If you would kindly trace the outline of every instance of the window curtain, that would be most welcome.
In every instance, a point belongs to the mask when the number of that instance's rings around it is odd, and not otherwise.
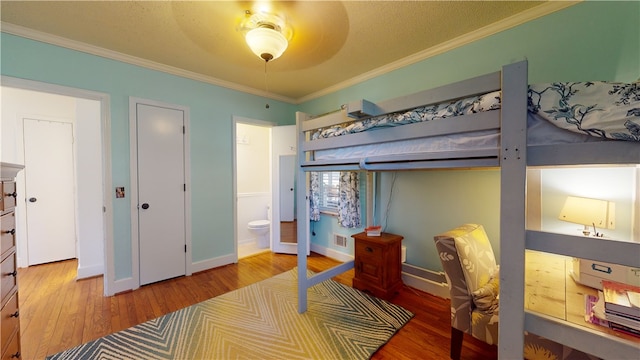
[[[338,221],[341,226],[348,228],[356,228],[361,226],[359,190],[359,172],[340,172],[339,185],[340,196],[338,202]],[[310,221],[320,221],[320,174],[317,172],[310,172]]]
[[[361,226],[359,190],[359,172],[340,172],[339,188],[340,194],[338,206],[338,221],[341,226],[348,228],[356,228]]]
[[[310,172],[310,221],[320,221],[320,211],[319,207],[320,203],[320,193],[319,189],[320,185],[319,174],[318,172]]]

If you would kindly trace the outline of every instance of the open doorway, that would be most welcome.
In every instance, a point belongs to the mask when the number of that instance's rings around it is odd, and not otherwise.
[[[272,183],[271,179],[272,169],[270,156],[271,152],[271,124],[243,119],[235,122],[235,160],[236,206],[236,242],[238,259],[270,250],[271,244],[273,211],[272,196]]]
[[[235,140],[233,157],[234,163],[234,194],[236,198],[234,213],[235,217],[236,250],[237,258],[247,257],[261,252],[270,251],[295,254],[297,250],[295,239],[296,234],[295,211],[295,160],[296,148],[295,125],[279,126],[264,121],[233,117],[233,135]],[[287,211],[294,214],[288,216],[288,221],[281,222],[281,198],[289,198],[293,203]],[[281,181],[281,166],[280,159],[284,159],[284,167],[291,169],[283,170],[286,174],[286,181]],[[263,228],[256,230],[254,225]],[[285,190],[291,194],[282,194]],[[282,231],[287,232],[282,236]]]
[[[110,295],[113,280],[108,271],[108,249],[112,248],[112,213],[110,193],[106,190],[111,188],[110,172],[109,104],[108,95],[96,92],[2,76],[2,160],[24,164],[24,120],[31,115],[46,116],[49,121],[68,121],[73,128],[74,139],[73,148],[75,173],[73,177],[75,184],[74,192],[75,200],[74,204],[76,241],[75,245],[78,262],[77,277],[82,278],[104,275],[104,295]],[[17,239],[18,267],[28,266],[27,227],[27,216],[22,216],[17,223]],[[25,171],[18,175],[17,181],[18,193],[22,195],[22,201],[18,201],[17,212],[25,214]]]

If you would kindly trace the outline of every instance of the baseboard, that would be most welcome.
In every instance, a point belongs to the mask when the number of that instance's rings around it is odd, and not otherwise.
[[[310,250],[317,253],[341,262],[351,261],[354,260],[354,256],[337,251],[333,249],[318,245],[314,244],[311,244],[311,248]]]
[[[193,263],[191,265],[191,273],[194,273],[207,270],[218,267],[230,264],[237,262],[236,256],[233,254],[226,255]]]
[[[403,284],[416,289],[442,298],[449,299],[450,297],[448,286],[446,283],[440,283],[436,282],[423,278],[419,277],[415,275],[403,272],[402,275]]]
[[[104,267],[101,265],[93,265],[95,266],[79,267],[78,267],[77,271],[77,275],[76,279],[84,279],[97,276],[100,276],[104,274]]]
[[[226,265],[233,263],[237,261],[235,255],[227,255],[216,258],[197,262],[191,264],[191,268],[189,274],[214,268]],[[114,282],[112,292],[114,294],[130,291],[139,288],[139,286],[132,277],[128,277],[130,278],[121,279]]]
[[[447,282],[444,273],[427,269],[407,263],[402,263],[402,278],[404,284],[433,295],[448,299],[450,296]]]
[[[402,279],[404,284],[424,292],[447,299],[450,298],[448,287],[445,277],[442,273],[424,269],[410,264],[402,263]],[[346,262],[355,259],[352,255],[342,253],[326,247],[314,244],[311,244],[311,251],[329,257],[338,261]]]

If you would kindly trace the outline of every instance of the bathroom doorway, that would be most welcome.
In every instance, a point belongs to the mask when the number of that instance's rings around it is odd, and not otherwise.
[[[271,161],[270,157],[271,149],[271,123],[248,121],[244,121],[235,123],[236,137],[235,145],[236,181],[236,240],[238,259],[270,250],[271,216]],[[250,222],[259,224],[249,229]]]
[[[236,250],[238,259],[267,251],[277,251],[281,235],[280,220],[281,213],[280,206],[280,156],[295,155],[295,126],[275,126],[271,123],[238,117],[234,117],[234,133],[235,138],[234,155],[234,184],[236,200],[235,216]],[[291,178],[286,183],[293,187],[292,183],[295,172],[291,170]],[[264,224],[268,222],[265,230]],[[290,226],[294,221],[289,221]]]

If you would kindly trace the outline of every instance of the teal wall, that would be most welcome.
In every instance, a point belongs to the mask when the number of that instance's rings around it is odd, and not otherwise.
[[[530,82],[569,80],[606,80],[633,81],[640,77],[640,2],[585,2],[448,52],[297,106],[269,100],[270,109],[265,109],[263,98],[103,58],[2,33],[1,38],[1,73],[5,75],[107,93],[111,98],[112,175],[113,186],[129,186],[129,142],[128,97],[133,96],[187,106],[191,112],[191,153],[193,262],[233,253],[232,203],[232,149],[231,128],[233,115],[264,120],[283,125],[294,123],[294,111],[299,110],[314,114],[336,109],[342,104],[360,98],[377,101],[391,98],[497,70],[501,65],[528,58]],[[403,190],[393,200],[395,206],[389,218],[388,229],[411,235],[404,245],[421,248],[424,235],[421,229],[409,229],[412,224],[402,214],[426,213],[431,224],[443,224],[451,220],[441,212],[427,210],[426,203],[412,201],[413,194],[424,192],[423,182],[435,181],[426,178],[424,173],[400,173],[398,180]],[[114,198],[114,237],[116,280],[131,276],[131,257],[130,214],[128,201]],[[408,258],[417,265],[436,269],[440,265],[427,258],[413,259],[414,251],[409,251]],[[443,177],[455,177],[437,184],[443,193],[456,185],[457,172]],[[483,173],[488,189],[497,186],[489,180],[493,175]],[[384,189],[389,178],[389,173],[381,178],[380,188]],[[493,224],[496,220],[486,219],[486,224]],[[429,231],[434,232],[439,227],[429,227]],[[469,175],[459,173],[461,180]],[[478,201],[476,207],[486,206]]]
[[[499,70],[501,65],[527,59],[529,67],[529,82],[602,80],[632,82],[640,79],[640,2],[589,2],[581,3],[448,52],[308,102],[301,104],[300,110],[312,114],[325,113],[339,108],[340,104],[363,98],[374,102],[389,99]],[[434,270],[442,269],[432,240],[434,235],[465,222],[483,223],[498,257],[499,255],[499,170],[483,171],[444,171],[398,172],[388,217],[384,214],[393,176],[390,172],[381,174],[376,195],[379,205],[376,210],[377,223],[387,224],[386,231],[404,235],[403,245],[407,247],[407,263]],[[354,233],[362,230],[335,229],[334,221],[323,218],[313,241],[322,245],[329,236],[321,230],[345,233]]]
[[[109,94],[111,102],[112,176],[113,187],[124,186],[130,189],[129,138],[129,96],[138,97],[190,107],[192,211],[192,229],[193,263],[233,253],[234,249],[233,222],[231,209],[233,204],[232,181],[232,115],[262,120],[284,125],[295,124],[295,106],[269,99],[270,109],[264,108],[267,99],[152,70],[2,33],[1,71],[4,75],[96,91]],[[129,200],[114,198],[114,247],[116,279],[131,277],[131,229]]]
[[[433,240],[433,236],[466,223],[474,223],[483,225],[492,244],[497,260],[500,253],[499,245],[500,225],[499,219],[500,199],[500,170],[483,169],[481,170],[435,170],[412,172],[383,173],[380,182],[380,203],[378,214],[381,224],[386,223],[386,231],[404,236],[403,245],[407,247],[407,263],[431,269],[441,269],[440,262]]]
[[[529,66],[529,83],[559,81],[607,80],[631,82],[640,78],[640,2],[593,1],[584,2],[442,54],[305,103],[300,105],[300,111],[317,114],[339,109],[341,104],[363,98],[374,102],[389,99],[499,70],[501,65],[527,59]]]

